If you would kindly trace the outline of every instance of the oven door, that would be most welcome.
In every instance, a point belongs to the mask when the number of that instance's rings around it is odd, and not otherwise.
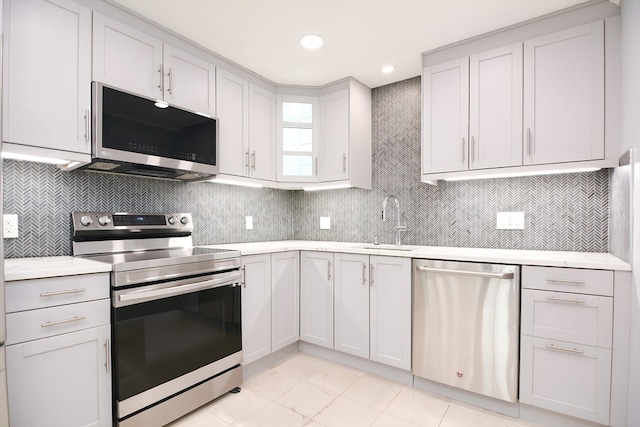
[[[117,417],[121,419],[238,365],[242,361],[241,342],[241,299],[240,272],[236,270],[227,272],[113,291],[113,346],[114,396],[117,403]]]

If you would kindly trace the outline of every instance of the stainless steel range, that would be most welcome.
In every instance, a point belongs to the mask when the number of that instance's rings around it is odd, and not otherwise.
[[[73,254],[112,264],[112,352],[114,409],[114,422],[121,426],[155,426],[164,425],[229,391],[237,391],[242,380],[241,295],[240,253],[236,251],[193,247],[191,234],[193,230],[191,215],[187,213],[150,214],[88,212],[73,212]]]

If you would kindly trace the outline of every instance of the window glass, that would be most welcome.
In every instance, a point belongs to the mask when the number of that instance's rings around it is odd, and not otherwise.
[[[283,102],[283,122],[288,123],[312,123],[312,103],[287,102]]]
[[[293,128],[283,127],[283,151],[304,152],[312,152],[312,129],[298,128]]]
[[[308,155],[283,155],[283,176],[312,176],[313,172],[312,161],[312,156]]]

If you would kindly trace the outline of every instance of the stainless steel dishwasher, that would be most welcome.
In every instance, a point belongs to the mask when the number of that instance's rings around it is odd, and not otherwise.
[[[413,375],[423,378],[509,402],[517,401],[518,378],[519,328],[519,266],[414,259],[413,318]]]

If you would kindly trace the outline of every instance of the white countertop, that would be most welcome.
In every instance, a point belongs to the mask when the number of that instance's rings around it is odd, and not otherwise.
[[[541,251],[498,249],[468,248],[405,245],[398,247],[391,245],[375,245],[366,243],[311,241],[292,241],[283,241],[207,245],[203,247],[233,249],[241,251],[242,255],[249,255],[289,251],[305,250],[405,257],[480,262],[597,269],[627,271],[631,271],[631,265],[607,253],[568,252],[560,251]],[[55,257],[13,258],[4,260],[5,266],[5,281],[25,280],[39,278],[105,272],[110,272],[113,267],[109,264],[71,256]]]

